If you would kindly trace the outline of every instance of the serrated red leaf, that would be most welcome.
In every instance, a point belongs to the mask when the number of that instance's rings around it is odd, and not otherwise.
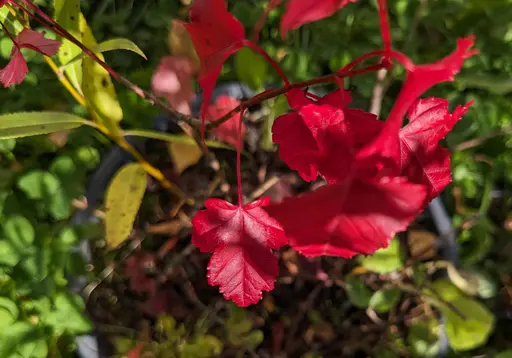
[[[212,129],[211,132],[217,137],[223,141],[236,147],[238,143],[238,127],[241,115],[241,113],[237,112],[228,120],[224,122],[217,127]],[[208,107],[206,117],[208,121],[213,121],[220,118],[239,105],[240,101],[230,96],[222,95],[217,98],[215,102]],[[242,136],[246,133],[246,127],[242,122]]]
[[[407,71],[406,78],[396,101],[378,137],[359,152],[358,158],[361,159],[377,154],[380,156],[390,158],[396,157],[399,147],[399,143],[396,138],[402,125],[405,114],[417,98],[430,88],[439,83],[449,81],[453,81],[454,77],[460,70],[465,60],[475,55],[479,52],[472,48],[475,41],[475,36],[470,36],[458,40],[456,50],[441,60],[431,64],[417,65],[401,53],[394,53],[390,55],[402,63]]]
[[[205,202],[206,210],[199,211],[193,219],[192,243],[203,252],[213,252],[208,267],[208,283],[213,286],[218,285],[220,291],[226,299],[231,299],[240,306],[244,307],[258,302],[262,297],[262,291],[269,291],[273,289],[275,278],[278,273],[277,259],[272,252],[287,244],[287,238],[279,223],[265,212],[262,207],[268,205],[270,198],[264,198],[244,206],[236,206],[220,199],[210,199]]]
[[[216,82],[221,70],[223,64],[229,56],[237,51],[244,46],[245,32],[241,23],[232,15],[227,11],[227,7],[224,0],[194,0],[190,10],[190,23],[184,25],[189,33],[194,44],[195,49],[200,59],[201,68],[198,81],[203,91],[203,102],[200,116],[204,119],[211,97]]]
[[[290,241],[291,246],[305,256],[339,256],[348,258],[358,254],[369,255],[381,248],[387,247],[395,233],[406,229],[407,226],[422,209],[426,193],[424,186],[410,183],[404,178],[382,178],[378,180],[371,180],[359,178],[351,178],[339,183],[326,185],[297,197],[286,198],[282,203],[268,205],[265,210],[282,225]]]
[[[280,145],[279,151],[281,159],[291,168],[297,171],[304,180],[309,181],[316,179],[319,173],[325,177],[330,183],[341,180],[350,172],[350,168],[354,165],[354,151],[366,143],[378,134],[381,128],[381,123],[375,115],[356,109],[345,107],[350,103],[351,99],[349,91],[336,90],[317,101],[309,100],[303,91],[295,91],[288,94],[289,105],[297,111],[288,113],[276,119],[273,126],[273,141]]]
[[[438,98],[418,99],[408,111],[409,123],[400,130],[399,137],[400,150],[394,159],[398,165],[401,175],[406,175],[411,182],[426,185],[428,191],[427,202],[440,195],[441,191],[451,182],[450,152],[441,146],[439,141],[444,138],[467,111],[471,103],[457,107],[451,114],[448,109],[448,100]]]
[[[20,84],[28,72],[27,64],[21,52],[21,48],[27,48],[35,51],[47,56],[50,56],[56,53],[60,45],[59,41],[44,38],[44,34],[27,28],[24,28],[16,37],[11,53],[11,60],[6,66],[6,67],[0,70],[0,82],[2,82],[5,88],[15,84]]]
[[[356,1],[357,0],[324,0],[320,1],[316,0],[289,0],[285,13],[281,21],[281,25],[280,29],[282,38],[284,38],[289,30],[294,30],[307,23],[317,21],[330,16],[345,6]]]

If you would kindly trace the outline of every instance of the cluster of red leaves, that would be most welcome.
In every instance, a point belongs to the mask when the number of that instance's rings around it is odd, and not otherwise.
[[[24,57],[20,50],[23,48],[27,48],[47,56],[51,56],[57,52],[60,46],[60,42],[55,40],[45,39],[44,34],[27,28],[25,28],[13,39],[13,47],[10,56],[10,62],[2,69],[0,69],[0,80],[6,88],[15,84],[20,84],[23,80],[28,72],[28,67]],[[4,3],[0,2],[1,7]]]
[[[219,199],[211,199],[205,202],[206,209],[198,212],[193,220],[192,242],[202,251],[214,253],[207,268],[210,285],[219,285],[224,296],[242,306],[258,302],[264,291],[272,290],[277,272],[277,260],[272,251],[288,243],[305,256],[331,255],[348,258],[358,254],[368,255],[388,246],[395,233],[403,231],[428,202],[438,195],[451,180],[450,153],[439,143],[467,110],[471,103],[449,112],[447,100],[436,98],[418,99],[424,92],[437,83],[453,80],[465,60],[478,52],[472,49],[474,37],[460,39],[455,51],[435,64],[417,65],[403,54],[392,50],[385,0],[379,0],[379,16],[385,50],[367,54],[353,63],[377,55],[400,62],[408,72],[402,89],[386,121],[381,121],[373,114],[350,107],[351,95],[343,87],[321,98],[311,98],[305,90],[296,89],[288,91],[287,98],[292,111],[277,118],[273,126],[273,141],[279,145],[280,158],[306,181],[313,181],[320,175],[328,182],[314,191],[285,199],[279,203],[270,203],[269,198],[261,199],[247,205],[234,205]],[[224,0],[195,0],[190,10],[191,23],[186,25],[201,61],[200,85],[203,90],[204,103],[201,117],[206,120],[210,97],[225,60],[244,46],[251,46],[239,21],[228,12]],[[281,24],[281,35],[306,23],[326,18],[355,0],[289,0]],[[268,8],[276,7],[281,1],[272,0]],[[401,128],[407,113],[409,122]]]

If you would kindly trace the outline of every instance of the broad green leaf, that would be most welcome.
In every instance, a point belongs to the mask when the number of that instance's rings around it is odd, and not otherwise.
[[[24,346],[33,342],[37,342],[41,338],[41,334],[37,327],[29,323],[18,321],[11,325],[0,334],[0,357],[4,358],[19,358],[21,352],[24,352]]]
[[[361,264],[369,270],[378,273],[389,273],[403,268],[403,262],[400,251],[400,243],[396,238],[391,241],[389,247],[384,249],[377,250],[373,255],[366,257],[360,257]]]
[[[171,134],[156,132],[148,130],[129,130],[122,133],[126,136],[135,136],[165,141],[172,142],[177,142],[185,144],[196,144],[195,140],[191,137],[186,135],[181,135]],[[234,147],[218,141],[206,140],[206,145],[211,148],[227,149],[232,150],[237,150]]]
[[[398,303],[400,299],[401,293],[400,289],[396,288],[390,288],[388,289],[382,289],[375,292],[372,296],[369,302],[369,306],[374,310],[379,313],[384,313],[389,311]]]
[[[85,124],[86,120],[78,116],[72,114],[61,112],[18,112],[8,114],[0,115],[0,139],[24,137],[50,133],[63,130],[73,129]]]
[[[5,239],[0,238],[0,267],[2,266],[13,267],[18,264],[21,258],[21,254],[14,248],[12,244]]]
[[[54,3],[56,22],[70,33],[74,37],[79,41],[82,41],[82,37],[79,24],[80,12],[80,0],[55,0]],[[82,68],[80,62],[76,62],[70,65],[71,60],[81,53],[81,49],[77,46],[65,38],[61,38],[62,43],[58,52],[58,57],[61,65],[67,65],[64,70],[64,71],[74,88],[81,92],[82,76]]]
[[[45,324],[51,326],[59,336],[65,332],[75,335],[88,333],[92,329],[92,325],[85,315],[85,307],[83,301],[80,296],[75,295],[65,292],[58,292],[53,298],[53,309],[45,314],[41,317]]]
[[[407,339],[410,349],[414,356],[421,357],[433,357],[437,356],[439,349],[439,343],[438,339],[439,333],[439,323],[436,319],[432,318],[431,319],[423,320],[413,323],[409,329]]]
[[[350,274],[347,279],[345,288],[348,297],[351,303],[355,306],[361,309],[366,309],[369,305],[372,295],[371,291],[362,280]]]
[[[94,53],[98,54],[110,51],[119,50],[125,50],[133,52],[139,55],[145,59],[147,58],[143,51],[134,43],[130,40],[125,38],[116,38],[108,40],[102,42],[96,46],[89,49]],[[84,53],[80,53],[80,54],[71,59],[67,64],[61,67],[66,67],[78,61],[88,57],[88,55]]]
[[[464,74],[462,75],[458,75],[455,80],[455,84],[465,88],[473,88],[484,89],[493,94],[498,95],[504,95],[508,93],[512,92],[512,78],[504,74],[498,76],[494,76],[490,74]]]
[[[17,319],[19,315],[19,310],[16,303],[5,297],[0,297],[0,329],[3,331],[8,327],[14,323]]]
[[[110,75],[102,66],[89,57],[85,57],[82,62],[82,90],[88,106],[101,117],[99,118],[112,133],[117,135],[120,130],[118,123],[122,120],[123,116],[122,109],[118,101],[115,89],[112,82]],[[98,45],[90,27],[88,25],[83,14],[80,14],[80,30],[82,34],[82,40],[84,45],[90,48]],[[101,53],[97,55],[100,60],[105,61]]]
[[[18,349],[18,353],[16,358],[20,357],[25,358],[48,358],[48,345],[44,335],[40,334],[38,338],[28,342],[24,342]]]
[[[8,138],[6,139],[0,139],[0,153],[7,153],[11,152],[14,148],[16,144],[16,139],[12,138]]]
[[[28,219],[19,215],[7,217],[3,223],[2,227],[4,236],[17,252],[23,252],[34,242],[35,236],[35,231],[33,226]]]
[[[256,90],[260,90],[264,88],[265,81],[267,80],[268,69],[268,65],[262,57],[249,48],[244,47],[235,54],[235,68],[238,79],[252,88]]]
[[[446,305],[442,305],[437,302],[432,302],[441,312],[445,319],[446,330],[450,346],[454,349],[460,351],[466,351],[476,348],[485,344],[488,338],[494,329],[495,323],[495,318],[491,312],[480,302],[467,296],[459,289],[447,279],[440,279],[433,283],[433,289],[446,301],[458,309],[458,313]],[[460,313],[465,317],[460,317]]]
[[[141,165],[136,163],[132,163],[124,166],[116,173],[107,190],[106,197],[106,215],[105,219],[106,231],[106,241],[109,248],[112,249],[117,247],[127,239],[132,230],[135,219],[139,208],[142,201],[147,184],[147,176]]]

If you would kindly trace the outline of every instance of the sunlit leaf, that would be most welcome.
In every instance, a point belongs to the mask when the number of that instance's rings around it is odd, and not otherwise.
[[[8,114],[0,115],[0,139],[15,138],[51,133],[58,131],[76,128],[84,124],[85,119],[72,114],[61,112],[18,112]]]
[[[106,241],[109,248],[112,249],[117,247],[127,239],[132,230],[133,224],[142,200],[147,184],[147,176],[143,168],[138,163],[132,163],[121,168],[114,177],[107,190],[106,197],[106,216],[105,220],[106,230]]]

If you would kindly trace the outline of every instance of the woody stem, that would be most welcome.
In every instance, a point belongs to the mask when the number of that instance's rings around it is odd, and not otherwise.
[[[151,104],[157,106],[171,115],[175,119],[186,123],[194,127],[194,122],[192,117],[182,114],[166,104],[152,93],[144,90],[126,78],[115,71],[103,61],[92,51],[61,26],[29,0],[19,0],[32,10],[47,23],[40,22],[45,26],[68,40],[80,48],[85,53],[104,68],[115,80],[128,88],[138,96],[146,100]],[[10,1],[23,11],[37,20],[26,8],[14,0]]]
[[[248,108],[258,104],[264,101],[286,93],[292,89],[306,87],[314,85],[336,82],[336,79],[352,77],[371,72],[373,72],[386,67],[388,65],[384,63],[379,63],[379,64],[368,66],[360,69],[334,73],[309,80],[287,85],[281,88],[273,90],[265,91],[243,102],[232,110],[217,120],[209,123],[206,126],[207,129],[215,128],[228,120],[235,114],[239,112],[244,108]]]

